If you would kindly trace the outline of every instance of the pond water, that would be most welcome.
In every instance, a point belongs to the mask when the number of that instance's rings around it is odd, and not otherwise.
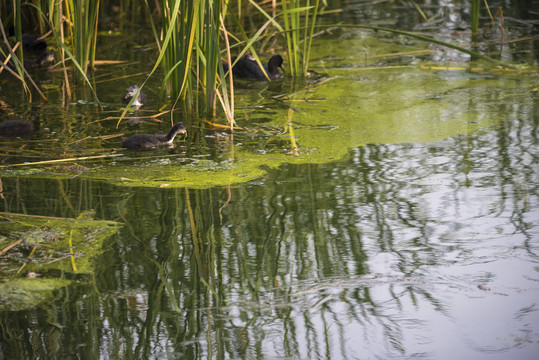
[[[99,81],[95,85],[105,110],[100,110],[91,95],[78,88],[69,108],[61,107],[60,73],[43,73],[42,84],[49,85],[50,104],[19,104],[2,81],[3,120],[26,116],[32,118],[37,129],[30,139],[1,140],[2,165],[79,156],[108,156],[103,159],[76,162],[81,168],[36,164],[1,168],[0,223],[29,224],[14,214],[42,217],[46,220],[89,221],[80,226],[83,242],[97,245],[91,251],[76,243],[70,257],[47,249],[43,254],[44,268],[32,268],[30,246],[0,258],[3,281],[65,280],[33,299],[10,298],[17,286],[0,288],[0,355],[6,359],[445,359],[537,359],[539,344],[539,78],[534,71],[469,70],[461,57],[451,53],[438,60],[439,52],[420,42],[355,30],[340,30],[314,41],[312,66],[323,77],[301,84],[288,79],[267,84],[238,83],[236,118],[241,128],[233,134],[207,128],[195,119],[187,119],[189,131],[173,150],[138,153],[119,151],[119,134],[167,130],[169,119],[124,121],[116,128],[120,95],[132,82],[145,76]],[[147,88],[150,104],[136,116],[159,112],[158,81]],[[371,14],[361,2],[353,2],[343,16],[356,15],[355,21]],[[1,248],[30,233],[0,230]],[[138,73],[140,63],[102,70],[104,78],[115,72]],[[52,222],[38,225],[49,240],[71,236],[51,232]],[[378,55],[408,51],[396,59]],[[92,225],[108,229],[98,238]],[[111,45],[106,57],[122,51]],[[100,222],[114,220],[114,230]],[[385,2],[376,10],[385,13]]]

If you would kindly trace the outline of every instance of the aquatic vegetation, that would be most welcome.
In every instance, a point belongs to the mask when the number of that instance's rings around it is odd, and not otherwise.
[[[148,115],[136,113],[128,119],[134,122],[154,121],[175,123],[176,102],[180,102],[183,112],[207,115],[203,117],[189,116],[187,121],[201,124],[188,145],[181,148],[186,155],[171,154],[170,163],[177,168],[150,169],[142,176],[132,175],[124,166],[132,166],[130,159],[134,155],[119,152],[119,138],[136,132],[120,123],[130,109],[125,108],[121,116],[115,117],[117,130],[101,126],[109,117],[97,120],[94,114],[77,124],[77,132],[71,127],[77,120],[63,118],[69,136],[45,139],[51,143],[36,147],[30,142],[31,153],[15,140],[6,147],[6,156],[0,166],[9,176],[28,174],[35,176],[78,176],[104,179],[126,184],[158,185],[162,181],[179,186],[186,184],[203,187],[209,184],[238,182],[261,173],[257,166],[275,167],[285,162],[323,162],[345,157],[349,148],[367,143],[414,141],[428,141],[477,128],[474,118],[463,126],[449,110],[454,105],[427,99],[392,103],[384,100],[390,96],[396,100],[403,94],[415,94],[414,82],[400,83],[381,79],[362,87],[363,77],[377,65],[391,77],[394,70],[369,56],[365,49],[377,54],[391,54],[402,49],[402,54],[411,50],[394,42],[386,44],[376,37],[341,39],[334,45],[335,39],[318,38],[313,44],[314,28],[324,30],[334,25],[318,24],[319,1],[294,1],[271,7],[253,2],[243,3],[262,17],[264,22],[249,29],[238,15],[245,7],[210,1],[192,2],[163,0],[154,6],[136,7],[137,11],[156,10],[160,17],[149,16],[156,46],[146,48],[155,52],[150,71],[140,72],[147,80],[138,82],[136,90],[141,96],[143,87],[149,82],[155,95],[161,82],[162,95],[171,96],[174,110]],[[60,50],[73,58],[73,63],[81,73],[91,73],[97,35],[100,2],[94,2],[96,13],[85,13],[83,18],[74,15],[87,9],[60,2],[53,9],[39,8],[38,18],[47,20],[42,26],[54,26],[54,40],[61,42]],[[249,66],[260,70],[260,55],[257,48],[268,39],[275,42],[270,48],[284,54],[287,48],[287,78],[261,85],[238,82],[235,89],[232,74],[225,75],[228,63],[239,65],[249,55]],[[222,122],[218,131],[237,129],[256,132],[255,147],[236,142],[245,134],[221,136],[231,146],[217,159],[210,159],[214,165],[212,179],[202,176],[193,178],[189,169],[201,162],[189,153],[189,147],[203,148],[208,145],[206,118]],[[339,29],[365,29],[387,32],[449,47],[450,44],[416,33],[366,25],[339,25]],[[74,175],[50,164],[94,161],[105,158],[109,161]],[[394,131],[393,116],[407,108],[410,125],[400,133]],[[418,71],[417,77],[439,79],[426,73],[431,69],[428,62],[421,69],[407,69],[409,75]],[[67,104],[95,105],[101,115],[101,102],[82,100],[70,102],[67,94],[62,100]],[[445,84],[420,84],[419,89],[437,94]],[[327,74],[303,78],[310,63]],[[436,51],[414,43],[414,55]],[[63,12],[72,12],[69,24],[60,18]],[[353,106],[343,107],[343,101],[352,93],[358,94],[348,100]],[[83,57],[75,56],[75,42],[87,44],[77,50]],[[256,99],[265,97],[264,91],[272,92],[261,105]],[[423,124],[430,124],[442,114],[443,120],[430,127]],[[466,92],[458,92],[457,99],[469,99]],[[473,51],[457,46],[451,47],[472,55]],[[64,69],[66,95],[69,91],[65,65]],[[215,111],[218,104],[222,105],[225,114]],[[162,81],[153,78],[162,70]],[[497,62],[486,55],[479,55],[485,60]],[[309,114],[308,125],[301,117]],[[76,6],[89,6],[90,2],[82,2]],[[321,109],[333,115],[327,119]],[[251,87],[249,91],[242,91],[241,86]],[[231,51],[239,53],[235,61]],[[270,77],[279,77],[272,69]],[[272,55],[274,59],[281,60],[281,55]],[[351,134],[355,135],[353,141],[347,141]],[[119,168],[128,175],[117,174]],[[53,131],[36,135],[51,135]],[[119,102],[120,94],[112,100]],[[348,52],[341,50],[344,43]],[[288,45],[279,44],[284,39]],[[387,88],[378,90],[385,83]],[[270,132],[264,127],[270,124]]]
[[[51,301],[54,297],[54,292],[72,283],[72,280],[48,278],[44,279],[24,278],[19,278],[2,281],[0,284],[0,311],[19,311],[34,308],[46,301]]]
[[[155,63],[141,89],[151,76],[160,76],[162,96],[173,98],[173,109],[179,101],[185,111],[200,115],[215,116],[220,105],[230,128],[234,127],[234,86],[232,77],[227,77],[222,58],[230,64],[232,51],[238,51],[238,59],[250,52],[257,65],[262,67],[258,48],[266,46],[267,39],[274,39],[272,52],[287,53],[284,63],[287,68],[287,76],[302,77],[307,75],[315,31],[334,27],[333,23],[320,25],[319,18],[322,5],[324,9],[339,6],[327,1],[320,4],[319,0],[299,0],[276,2],[271,5],[254,1],[232,3],[207,0],[202,1],[163,0],[152,3],[125,0],[118,10],[128,19],[140,18],[136,22],[145,22],[145,26],[150,27],[156,44]],[[14,29],[15,41],[23,42],[23,18],[30,18],[38,25],[40,33],[53,32],[49,38],[56,43],[64,73],[64,85],[67,96],[71,96],[66,60],[73,64],[77,80],[83,80],[92,92],[97,103],[101,106],[89,75],[94,70],[99,20],[114,10],[107,3],[104,10],[99,0],[48,2],[43,5],[41,1],[35,0],[23,6],[18,2],[0,0],[6,17]],[[339,27],[352,26],[365,29],[388,31],[455,49],[470,54],[475,59],[492,60],[492,57],[462,46],[414,32],[376,26],[346,24]],[[479,0],[472,2],[472,32],[477,33],[480,7]],[[31,92],[24,78],[32,80],[19,63],[15,61],[15,69],[29,96]],[[253,29],[246,29],[246,19],[262,16],[265,22]],[[426,22],[427,16],[416,3],[411,2]],[[15,51],[23,60],[23,49],[19,46]],[[4,56],[15,55],[11,49]],[[159,68],[164,72],[160,75],[156,75]],[[127,114],[127,109],[122,113],[122,118]],[[492,23],[493,18],[487,6]]]
[[[294,0],[289,2],[282,1],[284,21],[284,29],[286,37],[287,48],[289,56],[289,69],[291,74],[297,76],[306,76],[308,69],[310,56],[311,46],[319,8],[319,0],[315,0],[312,6],[310,0],[304,1]]]
[[[93,262],[96,257],[103,252],[103,242],[119,229],[120,224],[116,222],[95,220],[86,217],[84,212],[78,219],[57,218],[0,212],[0,275],[2,279],[0,283],[0,311],[17,311],[35,307],[45,301],[52,299],[55,291],[70,284],[71,280],[65,278],[66,273],[89,274],[93,272]],[[50,274],[64,274],[58,277]]]
[[[27,176],[45,178],[68,178],[75,175],[79,178],[107,181],[122,186],[158,187],[165,183],[170,187],[206,188],[216,185],[226,185],[254,180],[266,173],[268,169],[275,169],[287,163],[326,163],[347,158],[350,149],[366,144],[407,143],[435,141],[455,135],[473,132],[482,127],[493,125],[505,120],[497,106],[492,106],[491,100],[483,102],[476,99],[491,99],[493,91],[506,101],[523,102],[522,93],[531,94],[534,84],[518,73],[498,79],[488,73],[472,73],[462,69],[406,69],[406,76],[402,74],[402,68],[389,69],[362,67],[362,60],[342,66],[337,62],[330,67],[324,60],[329,56],[347,56],[343,49],[363,48],[362,43],[352,40],[339,45],[325,40],[316,45],[314,63],[331,76],[322,85],[280,100],[279,105],[285,104],[291,107],[266,108],[269,113],[267,121],[260,119],[261,108],[242,109],[239,116],[247,119],[237,121],[240,128],[232,135],[219,130],[208,130],[202,134],[218,138],[221,143],[228,141],[231,146],[218,149],[219,157],[208,157],[205,143],[200,154],[192,154],[184,148],[196,146],[195,140],[175,141],[179,152],[162,152],[139,154],[133,152],[102,154],[104,162],[96,162],[97,158],[66,158],[65,164],[76,162],[84,166],[84,171],[75,173],[58,169],[58,163],[20,163],[16,166],[0,167],[2,177]],[[474,88],[476,101],[469,104],[469,86]],[[517,81],[522,84],[516,93],[514,85]],[[392,100],[380,103],[381,97]],[[253,100],[249,98],[241,101],[249,103]],[[118,143],[118,138],[112,138],[111,142]],[[404,77],[407,81],[394,81]],[[234,136],[235,143],[229,139]]]
[[[89,274],[94,271],[93,262],[97,256],[103,252],[103,242],[116,232],[122,224],[112,221],[94,220],[86,216],[84,212],[76,219],[60,218],[0,212],[0,275],[2,279],[0,283],[0,311],[10,310],[15,311],[36,307],[41,303],[51,299],[55,291],[70,284],[72,281],[64,278],[66,273]],[[64,274],[61,278],[49,274]],[[47,277],[42,276],[49,273]]]
[[[102,246],[104,241],[117,231],[121,224],[113,221],[105,221],[89,219],[82,217],[76,219],[39,216],[0,212],[0,255],[2,262],[0,273],[4,275],[10,274],[42,274],[48,271],[55,270],[71,273],[91,273],[93,268],[93,259],[103,251]]]

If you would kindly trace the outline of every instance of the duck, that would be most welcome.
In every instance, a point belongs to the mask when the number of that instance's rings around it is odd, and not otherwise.
[[[234,64],[232,70],[235,77],[248,79],[263,80],[267,80],[266,76],[252,55],[245,55],[236,61],[237,57],[232,57],[231,60]],[[270,80],[282,78],[282,74],[279,70],[280,66],[282,69],[283,59],[281,55],[273,55],[269,60],[267,65],[263,66]],[[229,71],[229,64],[223,62],[223,67],[225,71]]]
[[[131,85],[127,90],[126,94],[123,96],[122,101],[123,104],[129,104],[129,103],[135,94],[139,91],[140,87],[137,85]],[[131,105],[137,109],[146,104],[147,99],[146,98],[145,94],[141,93],[140,91]]]
[[[179,133],[184,134],[187,132],[185,124],[182,122],[174,124],[167,134],[136,134],[122,141],[122,147],[131,150],[140,150],[157,148],[162,147],[171,147],[174,139]]]
[[[34,127],[32,123],[28,121],[17,120],[5,121],[7,122],[0,123],[0,135],[7,137],[13,137],[24,136],[28,135],[33,131]]]

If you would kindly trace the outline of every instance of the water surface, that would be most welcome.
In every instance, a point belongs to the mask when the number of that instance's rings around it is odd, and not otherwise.
[[[189,118],[190,133],[174,150],[147,154],[122,153],[114,134],[167,129],[167,122],[116,122],[103,119],[119,112],[117,91],[135,78],[96,83],[106,110],[102,111],[90,100],[74,99],[68,110],[54,104],[12,105],[14,114],[32,116],[38,129],[31,139],[2,140],[3,164],[76,155],[121,154],[116,158],[83,163],[84,172],[39,166],[2,169],[1,221],[9,221],[8,213],[75,219],[90,212],[93,219],[116,221],[124,225],[108,238],[93,258],[91,271],[46,270],[40,278],[71,281],[35,305],[0,311],[0,354],[7,359],[409,359],[534,359],[539,351],[539,190],[539,108],[537,100],[538,79],[536,73],[471,71],[464,64],[445,61],[434,69],[431,54],[401,58],[390,68],[387,60],[366,60],[364,52],[383,54],[385,48],[417,50],[428,46],[354,31],[319,38],[314,45],[313,66],[323,75],[323,81],[298,84],[290,79],[270,84],[238,84],[237,121],[244,129],[233,134],[211,130]],[[158,112],[158,91],[149,87],[149,114]],[[4,280],[28,276],[25,271],[3,273]],[[365,13],[360,3],[352,4],[360,19]],[[22,265],[31,250],[19,250]],[[60,81],[53,72],[46,81]],[[14,234],[0,234],[5,242]],[[281,130],[291,126],[295,134]]]
[[[38,183],[49,191],[35,192],[36,180],[4,179],[5,197],[20,199],[2,210],[44,212],[39,196],[47,199],[49,215],[68,216],[79,208],[94,208],[99,217],[126,221],[122,230],[108,242],[105,254],[99,258],[95,275],[80,277],[80,285],[59,291],[55,300],[28,311],[2,314],[3,350],[7,357],[74,356],[84,350],[85,358],[402,358],[533,358],[537,350],[538,247],[537,146],[537,125],[524,118],[507,121],[492,127],[430,143],[369,145],[353,149],[346,160],[323,165],[286,165],[249,184],[207,189],[132,189],[76,180]],[[68,211],[64,195],[75,208]],[[23,194],[14,190],[18,187],[31,190]]]

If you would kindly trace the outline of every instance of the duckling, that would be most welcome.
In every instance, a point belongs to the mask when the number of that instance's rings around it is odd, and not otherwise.
[[[39,68],[46,69],[54,64],[55,60],[54,56],[54,52],[50,51],[44,51],[44,52],[40,54],[37,58],[33,59],[24,58],[24,65],[26,69]]]
[[[34,127],[32,123],[27,121],[17,120],[13,120],[11,121],[7,121],[0,124],[0,136],[13,137],[24,136],[28,135],[33,131]]]
[[[251,55],[245,55],[235,63],[232,70],[235,77],[241,78],[261,80],[267,80],[267,78],[258,64]],[[282,75],[278,68],[282,68],[283,58],[279,55],[273,55],[269,60],[267,65],[263,66],[268,76],[271,80],[281,78]],[[225,71],[229,70],[229,64],[225,63],[223,65]],[[237,57],[231,57],[232,64],[236,61]]]
[[[42,53],[36,58],[25,57],[24,62],[24,67],[28,70],[36,68],[45,69],[50,68],[55,61],[54,52],[50,51],[46,51]],[[12,70],[16,69],[14,65],[10,63],[6,67]],[[0,61],[0,70],[4,65]]]
[[[185,125],[182,121],[174,125],[167,134],[136,134],[122,141],[122,147],[132,150],[150,149],[154,148],[172,146],[173,140],[179,133],[183,134],[187,133]]]
[[[133,85],[128,88],[126,93],[123,97],[122,99],[122,103],[126,104],[130,104],[129,103],[133,97],[139,90],[140,89],[138,85]],[[147,100],[145,95],[141,92],[139,92],[134,101],[132,104],[133,107],[137,109],[144,105],[145,105]]]
[[[55,63],[54,52],[50,51],[44,51],[44,52],[40,54],[37,58],[34,63],[35,66],[43,66],[49,63]]]

